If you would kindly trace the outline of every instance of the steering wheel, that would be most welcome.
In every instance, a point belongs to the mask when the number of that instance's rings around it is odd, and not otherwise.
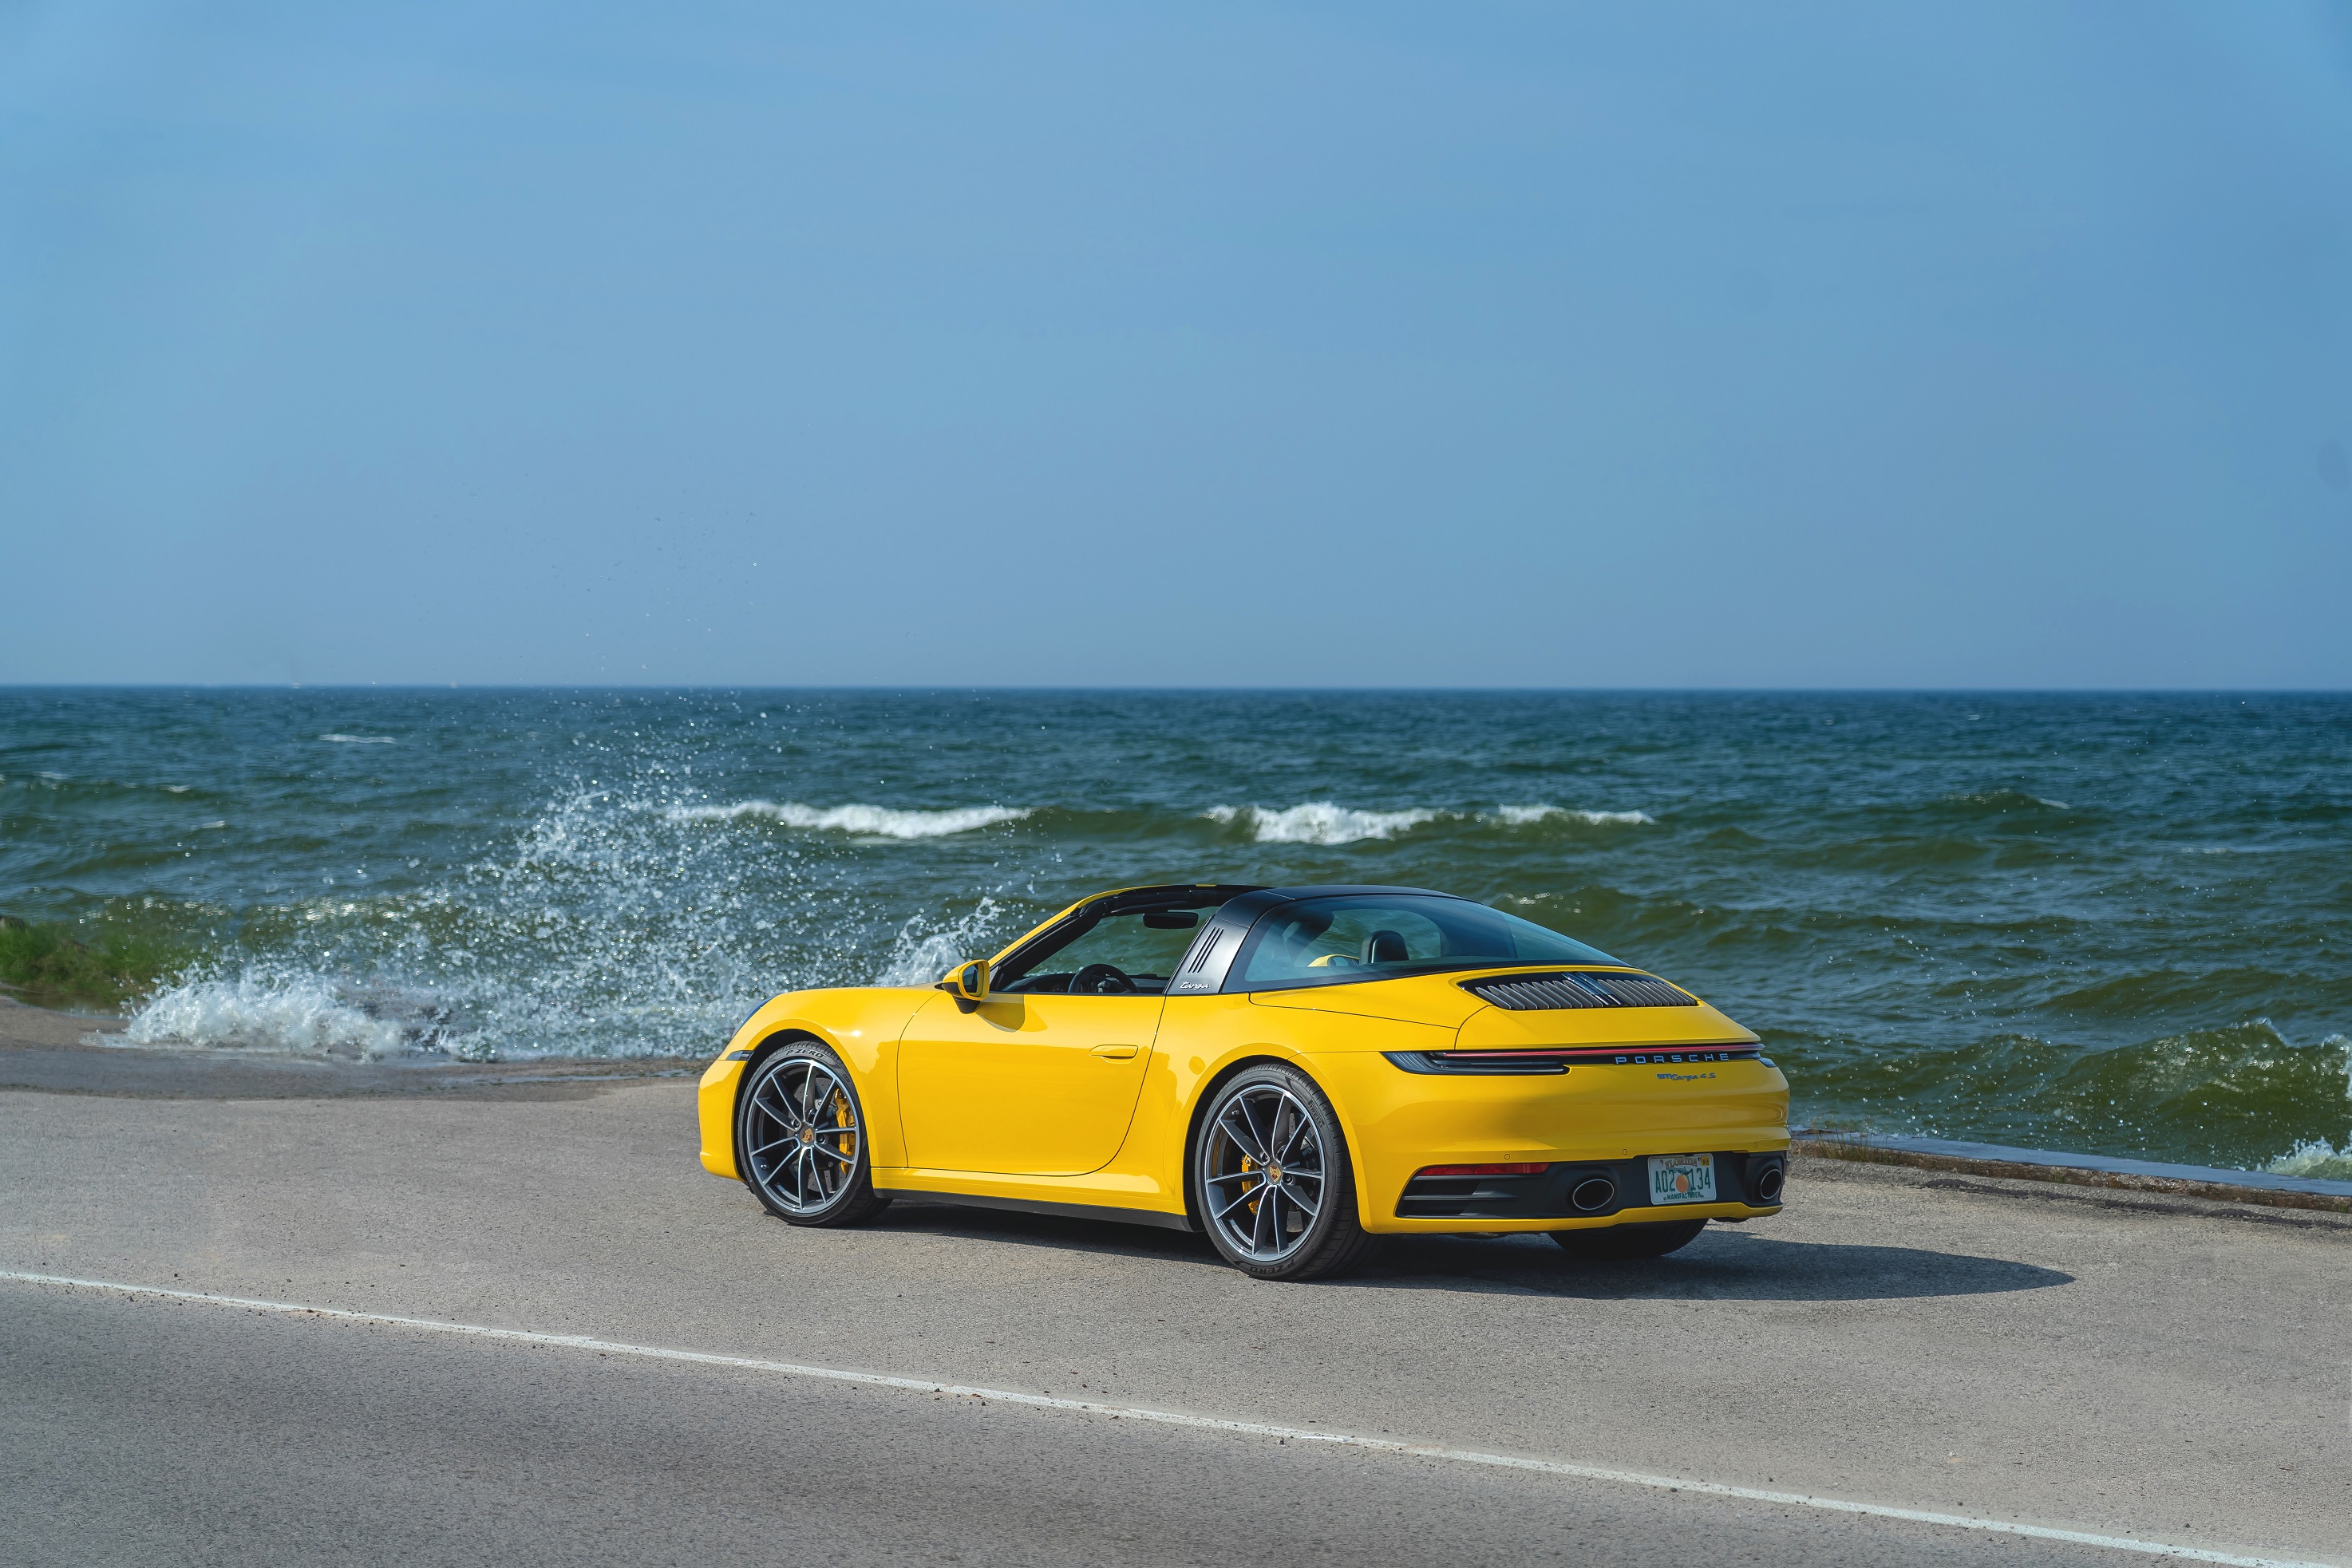
[[[1069,993],[1074,994],[1132,994],[1137,989],[1131,978],[1113,965],[1106,963],[1092,963],[1083,967],[1074,975],[1069,984]]]

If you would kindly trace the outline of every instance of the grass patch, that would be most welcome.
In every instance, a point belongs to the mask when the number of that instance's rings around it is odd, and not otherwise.
[[[186,967],[194,954],[180,943],[119,926],[100,926],[85,940],[87,928],[67,923],[27,921],[0,915],[0,983],[20,1000],[40,1006],[121,1010],[146,998],[163,981]]]

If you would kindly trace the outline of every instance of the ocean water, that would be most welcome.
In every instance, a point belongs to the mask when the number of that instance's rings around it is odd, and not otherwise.
[[[201,956],[133,1019],[134,1041],[361,1055],[708,1055],[755,1002],[789,987],[929,978],[1091,889],[1156,881],[1407,883],[1459,892],[1554,926],[1686,984],[1764,1035],[1807,1121],[2233,1166],[2333,1170],[2352,1141],[2352,698],[2331,695],[232,691],[0,690],[0,912],[167,931]]]

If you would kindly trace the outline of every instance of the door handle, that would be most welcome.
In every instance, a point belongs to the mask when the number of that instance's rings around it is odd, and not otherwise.
[[[1091,1055],[1107,1060],[1121,1061],[1131,1059],[1138,1054],[1139,1047],[1134,1045],[1105,1044],[1092,1048]]]

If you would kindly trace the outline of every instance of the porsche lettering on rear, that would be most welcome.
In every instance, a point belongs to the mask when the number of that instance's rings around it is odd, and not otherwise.
[[[1307,1279],[1345,1271],[1391,1233],[1543,1231],[1581,1257],[1655,1257],[1685,1244],[1710,1218],[1741,1220],[1779,1212],[1786,1173],[1788,1085],[1751,1033],[1682,988],[1548,928],[1456,896],[1410,888],[1195,885],[1130,888],[1084,898],[990,958],[961,962],[934,987],[827,989],[779,995],[750,1017],[703,1076],[698,1101],[705,1166],[744,1182],[773,1215],[798,1226],[855,1225],[899,1197],[1127,1220],[1203,1233],[1227,1262],[1262,1279]]]

